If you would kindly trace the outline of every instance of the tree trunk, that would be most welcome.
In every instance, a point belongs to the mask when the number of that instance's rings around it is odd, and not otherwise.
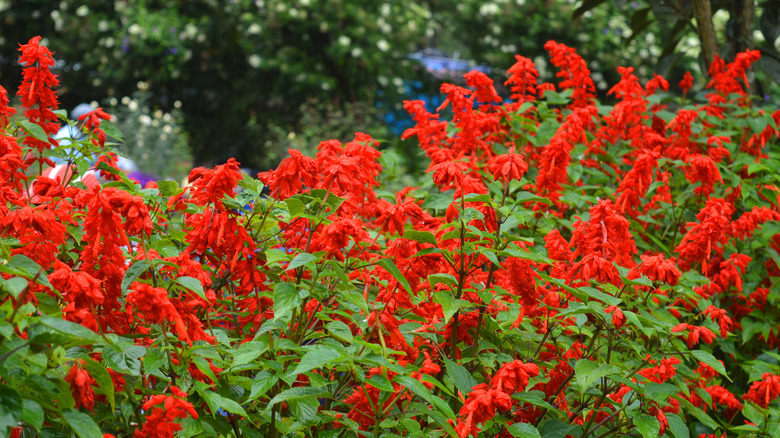
[[[729,11],[731,20],[734,24],[733,37],[731,41],[732,47],[731,57],[733,58],[736,54],[753,48],[753,32],[755,4],[754,0],[736,0],[731,3]]]
[[[712,63],[717,52],[717,42],[716,35],[712,19],[712,12],[711,5],[709,0],[693,0],[693,10],[696,21],[697,31],[701,46],[703,61],[707,69]]]

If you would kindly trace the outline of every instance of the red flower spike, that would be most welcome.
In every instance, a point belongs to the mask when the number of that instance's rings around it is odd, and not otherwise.
[[[512,404],[512,399],[508,394],[484,384],[479,384],[472,389],[459,413],[460,417],[456,429],[459,437],[464,438],[470,435],[477,438],[480,431],[479,425],[494,417],[497,409],[502,411],[506,411],[510,409]]]
[[[536,364],[530,363],[524,363],[518,360],[504,364],[494,376],[489,385],[499,391],[511,394],[525,390],[528,385],[530,377],[539,376],[539,368]]]
[[[490,171],[496,180],[506,183],[511,180],[520,180],[527,171],[528,169],[528,164],[524,161],[522,156],[515,153],[515,147],[511,146],[507,154],[499,155],[493,158],[489,166]]]
[[[537,85],[539,74],[532,60],[528,58],[519,55],[515,55],[516,63],[507,70],[509,77],[504,84],[506,86],[511,86],[511,98],[519,103],[526,101],[531,101],[535,99]]]
[[[75,364],[72,366],[68,375],[65,379],[70,385],[71,392],[76,403],[76,409],[83,407],[90,411],[94,411],[95,396],[94,385],[96,385],[96,381],[87,371],[82,368],[84,365],[84,360],[77,360]]]
[[[187,394],[175,387],[171,387],[171,395],[160,394],[152,397],[142,406],[145,411],[151,411],[151,414],[146,417],[146,421],[141,429],[137,429],[134,434],[134,438],[173,438],[178,431],[182,430],[182,426],[174,420],[190,417],[197,419],[198,415],[192,404],[186,401]]]
[[[605,308],[605,312],[608,314],[612,314],[612,324],[616,329],[620,329],[626,322],[626,318],[623,313],[616,305],[611,305]]]
[[[690,71],[686,71],[686,72],[682,80],[680,81],[679,86],[682,91],[684,96],[688,93],[692,86],[694,81]]]
[[[770,373],[764,373],[762,376],[762,380],[754,382],[749,389],[748,393],[743,396],[744,400],[752,401],[763,408],[767,408],[772,401],[780,395],[780,376]]]

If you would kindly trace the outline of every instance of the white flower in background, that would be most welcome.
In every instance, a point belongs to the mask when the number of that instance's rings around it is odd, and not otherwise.
[[[395,77],[392,81],[393,85],[399,88],[401,88],[403,85],[403,79],[399,77]]]
[[[151,126],[152,124],[152,118],[145,114],[143,114],[139,116],[138,119],[141,124],[145,126]]]
[[[386,87],[388,85],[389,81],[387,77],[385,76],[379,75],[377,78],[377,80],[382,87]]]
[[[300,0],[299,2],[301,6],[306,7],[310,5],[310,0]]]
[[[252,68],[258,68],[260,67],[262,63],[262,59],[259,55],[255,54],[253,54],[248,57],[248,62]]]
[[[76,11],[76,15],[80,17],[84,17],[88,15],[89,11],[89,7],[86,5],[82,5],[78,7]]]
[[[262,27],[257,23],[252,23],[247,29],[247,34],[253,35],[260,34],[262,31]]]
[[[142,30],[141,26],[136,23],[134,23],[128,27],[128,32],[132,35],[136,35],[141,34]]]
[[[106,20],[100,20],[98,24],[98,29],[100,32],[104,32],[109,30],[109,22]]]
[[[377,47],[380,51],[385,52],[390,49],[390,45],[386,40],[382,39],[377,42]]]
[[[351,42],[351,40],[348,36],[344,35],[341,35],[338,39],[338,44],[345,47],[349,46]]]
[[[498,14],[500,10],[500,6],[495,3],[489,2],[490,3],[485,3],[480,6],[479,11],[480,14],[486,16],[490,16]]]
[[[358,47],[356,47],[351,50],[351,56],[356,58],[361,56],[362,54],[362,49]]]

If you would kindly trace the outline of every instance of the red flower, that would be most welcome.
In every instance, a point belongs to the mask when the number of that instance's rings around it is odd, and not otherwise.
[[[685,173],[688,180],[691,184],[701,183],[701,186],[694,188],[694,194],[707,198],[712,193],[714,184],[718,182],[723,182],[720,172],[716,164],[710,156],[699,154],[695,154],[686,161],[688,165],[685,169]]]
[[[659,365],[641,370],[637,374],[641,375],[653,382],[658,383],[662,383],[665,381],[670,379],[676,375],[676,368],[674,366],[682,362],[674,357],[669,357],[671,358],[662,359]],[[651,363],[655,363],[655,361],[651,361]]]
[[[176,419],[190,417],[197,419],[198,415],[194,409],[192,404],[186,401],[187,394],[175,387],[171,387],[172,395],[161,394],[152,397],[142,406],[145,411],[151,410],[151,414],[147,417],[142,429],[135,431],[134,438],[172,438],[176,432],[182,430],[182,426],[174,422]]]
[[[520,154],[515,154],[515,147],[511,146],[507,154],[498,155],[492,159],[489,168],[490,171],[496,180],[506,183],[511,180],[520,180],[527,171],[528,169],[528,165]]]
[[[780,376],[769,373],[764,373],[762,376],[762,380],[754,382],[749,389],[748,394],[743,395],[743,399],[751,401],[764,408],[768,407],[769,403],[780,395]]]
[[[674,259],[667,259],[661,254],[654,256],[643,255],[639,258],[643,261],[629,272],[628,278],[633,280],[643,275],[654,281],[666,283],[671,286],[676,286],[681,275],[677,267]]]
[[[679,86],[681,89],[683,93],[683,95],[686,95],[691,88],[693,84],[693,78],[690,72],[691,71],[686,71],[686,72],[682,80],[680,81]]]
[[[618,307],[614,305],[610,305],[604,310],[608,314],[612,313],[612,321],[613,325],[616,329],[620,329],[625,323],[626,319],[622,311]]]
[[[135,282],[131,285],[132,291],[127,295],[126,300],[129,312],[131,307],[140,318],[150,323],[159,324],[170,322],[174,323],[177,333],[184,341],[190,342],[186,327],[179,312],[169,298],[167,289],[161,288],[155,288],[145,283]]]
[[[94,131],[98,136],[97,140],[91,137],[91,140],[95,146],[103,147],[105,145],[106,135],[104,131],[100,128],[101,120],[110,120],[110,115],[102,110],[100,107],[79,117],[79,121],[84,121],[84,125],[87,130]]]
[[[456,430],[460,438],[464,438],[469,435],[471,435],[476,438],[480,430],[479,425],[494,417],[497,409],[504,411],[511,409],[512,400],[509,395],[499,390],[494,389],[485,384],[479,384],[473,388],[459,413],[460,417],[457,425]]]
[[[535,67],[533,61],[528,58],[519,55],[515,55],[516,63],[506,71],[510,76],[504,84],[506,86],[511,86],[511,98],[521,103],[527,100],[533,100],[536,94],[536,90],[539,74]]]
[[[536,364],[530,363],[524,363],[519,360],[513,360],[515,361],[504,364],[495,375],[491,381],[490,385],[497,390],[505,392],[509,394],[525,390],[531,377],[539,376],[539,368]]]
[[[727,311],[724,309],[720,309],[712,305],[710,305],[703,313],[710,316],[711,319],[719,324],[720,332],[722,338],[726,338],[727,334],[731,329],[733,325],[733,321],[728,315]]]
[[[20,98],[22,105],[26,108],[25,117],[30,121],[39,124],[50,137],[59,130],[58,117],[53,111],[57,109],[59,104],[56,94],[53,89],[60,83],[50,69],[55,63],[51,51],[47,48],[40,45],[41,37],[37,36],[30,39],[26,45],[20,45],[19,51],[23,52],[18,62],[25,66],[23,73],[23,82],[18,89],[17,94]],[[51,148],[51,143],[35,139],[32,135],[24,138],[25,144],[38,150],[38,157],[31,158],[29,162],[38,161],[53,166],[51,161],[41,157],[42,151]]]
[[[304,185],[311,188],[316,186],[318,177],[318,166],[314,159],[304,155],[300,151],[293,149],[288,149],[290,156],[282,161],[274,171],[270,172],[270,177],[266,182],[271,188],[271,195],[278,199],[286,199],[293,195],[300,193]]]
[[[700,340],[703,340],[706,344],[711,344],[715,338],[715,333],[705,327],[695,326],[685,323],[681,323],[671,329],[673,333],[684,331],[689,331],[687,342],[689,348],[693,348],[694,345],[698,345]]]
[[[572,101],[572,107],[583,107],[591,105],[595,97],[595,86],[590,76],[590,71],[587,67],[587,63],[576,53],[574,49],[551,40],[544,44],[544,48],[551,54],[551,63],[560,69],[556,76],[563,79],[559,86],[563,89],[573,88]]]
[[[83,360],[77,360],[75,364],[72,366],[68,375],[65,379],[70,385],[71,392],[76,403],[76,409],[83,407],[90,411],[94,411],[95,393],[93,386],[96,385],[96,381],[86,370],[82,369],[84,362]]]
[[[232,197],[237,184],[243,177],[239,170],[239,164],[234,158],[230,158],[224,165],[219,165],[212,169],[206,169],[198,168],[191,171],[189,179],[192,183],[192,200],[199,205],[205,205],[213,202],[219,210],[225,209],[220,201],[226,196]]]
[[[9,118],[15,114],[16,110],[12,107],[8,106],[9,102],[6,89],[0,86],[0,130],[4,130],[8,123]]]
[[[475,88],[474,95],[477,101],[481,103],[490,104],[503,101],[496,90],[492,79],[480,71],[474,70],[464,75],[464,77],[468,86]]]

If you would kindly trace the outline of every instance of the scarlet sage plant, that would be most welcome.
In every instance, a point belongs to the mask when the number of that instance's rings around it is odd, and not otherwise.
[[[467,87],[443,84],[444,105],[431,114],[419,100],[403,103],[416,123],[403,137],[419,144],[429,161],[428,173],[411,187],[390,192],[393,161],[368,134],[357,133],[351,142],[322,141],[314,158],[294,151],[275,169],[254,177],[241,175],[237,161],[191,171],[186,189],[169,180],[142,187],[113,167],[112,142],[122,139],[102,109],[85,116],[85,139],[64,147],[50,136],[66,114],[58,108],[52,54],[36,37],[20,47],[25,81],[18,91],[24,114],[13,114],[6,91],[0,87],[0,422],[0,436],[159,437],[404,436],[599,437],[780,436],[780,313],[779,110],[751,101],[746,80],[759,52],[742,52],[732,64],[716,60],[707,81],[686,74],[680,99],[669,93],[667,81],[656,75],[643,84],[630,67],[620,68],[621,81],[610,90],[611,105],[598,102],[586,63],[573,49],[552,41],[545,44],[561,82],[541,83],[533,62],[518,55],[506,82],[513,101],[503,101],[490,78],[476,71],[465,76]],[[91,169],[83,156],[96,156],[104,184],[88,189],[76,176]],[[52,157],[66,159],[74,170],[66,179],[40,176]]]

